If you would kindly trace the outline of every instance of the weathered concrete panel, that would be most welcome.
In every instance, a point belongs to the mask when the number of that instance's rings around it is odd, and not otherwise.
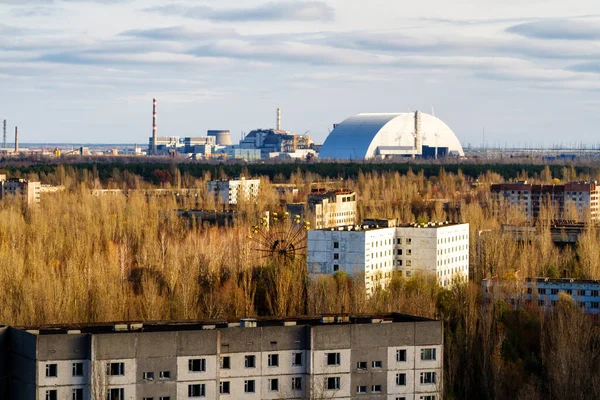
[[[81,360],[90,358],[90,343],[91,339],[89,335],[83,334],[77,334],[69,335],[62,334],[58,335],[40,335],[38,338],[38,361],[55,360]]]
[[[312,327],[313,333],[313,350],[323,350],[346,349],[351,347],[351,325],[333,325],[316,326]]]
[[[95,335],[95,345],[96,359],[101,360],[128,359],[136,357],[136,350],[137,334],[131,333],[111,333],[109,334],[99,334]]]
[[[137,343],[136,355],[140,358],[157,357],[174,357],[177,353],[177,332],[142,332],[137,334],[138,338]]]
[[[235,353],[242,352],[246,352],[248,353],[261,351],[261,338],[262,332],[261,328],[251,328],[233,327],[221,330],[221,352]]]
[[[300,350],[307,348],[307,344],[309,341],[309,332],[306,326],[281,326],[277,327],[262,327],[262,351],[269,351]]]
[[[427,321],[423,322],[415,322],[415,345],[428,345],[441,344],[443,340],[442,324],[441,321]]]
[[[216,330],[207,330],[205,331],[181,331],[177,332],[177,355],[182,356],[190,356],[213,355],[217,353],[217,336],[220,332]]]

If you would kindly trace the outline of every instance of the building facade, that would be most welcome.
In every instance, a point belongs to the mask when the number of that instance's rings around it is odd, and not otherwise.
[[[573,182],[560,185],[537,185],[523,181],[513,183],[495,184],[491,185],[492,198],[499,204],[505,204],[518,210],[525,214],[528,220],[533,222],[539,218],[545,206],[553,215],[553,220],[566,220],[578,222],[586,221],[588,215],[592,221],[600,220],[599,207],[599,194],[597,182]]]
[[[309,194],[307,203],[296,203],[287,205],[287,211],[294,215],[301,215],[310,222],[312,228],[317,229],[321,229],[354,225],[357,223],[357,197],[355,192],[347,190],[321,191],[316,190]]]
[[[329,316],[314,318],[276,320],[272,319],[210,322],[155,323],[35,328],[1,328],[0,339],[7,357],[3,359],[8,375],[1,398],[24,400],[91,399],[125,400],[224,399],[344,399],[441,400],[443,376],[443,335],[441,322],[398,314],[375,316]]]
[[[503,299],[513,306],[520,306],[528,304],[536,304],[540,307],[549,310],[556,306],[558,301],[568,295],[573,302],[575,304],[587,313],[596,316],[596,319],[600,314],[600,280],[594,280],[562,279],[540,278],[529,278],[522,281],[499,281],[486,279],[482,281],[482,287],[486,298],[496,300]]]
[[[308,231],[308,266],[313,274],[329,274],[344,271],[351,275],[364,274],[366,290],[371,294],[376,287],[386,287],[394,271],[399,271],[403,276],[410,277],[417,271],[426,272],[436,275],[441,286],[447,287],[457,280],[466,281],[469,275],[469,224],[436,224],[401,226],[395,226],[391,220],[382,225],[368,224],[358,227],[352,226]]]
[[[260,180],[256,179],[246,179],[242,177],[234,180],[216,180],[207,182],[207,186],[208,192],[214,194],[216,201],[223,204],[234,205],[243,200],[247,201],[251,201],[257,198],[259,192]]]
[[[0,176],[1,191],[1,195],[3,199],[7,198],[20,199],[24,205],[31,206],[40,202],[41,190],[41,183],[28,181],[24,179],[13,178],[6,180],[6,175]]]

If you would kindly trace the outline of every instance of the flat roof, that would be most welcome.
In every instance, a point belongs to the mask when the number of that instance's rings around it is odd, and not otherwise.
[[[419,229],[436,228],[440,228],[463,225],[466,225],[466,223],[455,223],[447,222],[445,223],[432,223],[421,225],[415,223],[413,224],[402,224],[389,227],[390,226],[368,225],[364,224],[360,225],[350,225],[335,227],[316,229],[314,230],[321,231],[345,231],[352,232],[367,231],[383,229],[400,228],[415,228]]]
[[[198,320],[154,321],[122,321],[98,323],[18,326],[12,328],[24,331],[32,331],[37,334],[43,335],[75,333],[80,334],[92,334],[134,332],[162,332],[221,329],[232,327],[239,327],[248,322],[258,327],[281,326],[322,326],[346,324],[369,324],[386,322],[393,323],[429,322],[438,320],[404,314],[395,313],[387,314],[360,314],[356,315],[342,314],[327,314],[316,316],[303,316],[279,318],[275,317],[263,317],[238,319]]]

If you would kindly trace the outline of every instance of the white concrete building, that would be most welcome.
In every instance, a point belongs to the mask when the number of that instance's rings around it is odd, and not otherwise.
[[[436,275],[440,284],[445,287],[451,285],[455,280],[466,281],[469,275],[469,224],[437,224],[401,226],[391,226],[383,227],[368,224],[361,226],[352,226],[308,231],[308,266],[312,273],[329,274],[344,270],[351,275],[364,274],[367,293],[371,293],[378,286],[385,288],[394,271],[398,271],[406,277],[410,277],[417,271],[427,272]]]
[[[310,222],[312,228],[317,229],[321,229],[354,225],[357,223],[357,197],[355,191],[345,190],[341,190],[321,191],[317,190],[308,195],[307,203],[293,203],[287,205],[287,211],[294,215],[301,215]]]
[[[14,178],[6,180],[5,174],[0,176],[1,192],[2,199],[9,198],[20,199],[26,206],[31,206],[40,202],[41,188],[41,182],[33,182],[22,179]]]
[[[243,177],[233,180],[215,180],[207,182],[207,188],[209,193],[213,193],[217,202],[230,205],[236,205],[240,200],[248,201],[256,199],[259,192],[260,180],[256,179],[246,179]]]

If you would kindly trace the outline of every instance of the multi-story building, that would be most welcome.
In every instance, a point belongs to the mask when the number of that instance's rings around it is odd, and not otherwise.
[[[294,203],[287,206],[288,213],[301,215],[309,220],[312,228],[319,229],[355,225],[357,222],[357,199],[355,191],[345,190],[324,191],[316,190],[309,194],[307,203]]]
[[[31,206],[40,202],[41,186],[41,182],[31,182],[24,179],[13,178],[6,180],[6,175],[0,176],[1,192],[2,199],[7,198],[20,199],[22,203],[28,206]]]
[[[256,199],[258,196],[260,180],[256,179],[246,179],[242,177],[234,180],[216,180],[207,182],[207,188],[209,193],[213,193],[217,202],[230,205],[236,205],[239,201],[243,200],[247,201]]]
[[[1,386],[0,398],[25,400],[92,399],[125,400],[144,399],[163,400],[186,399],[352,399],[441,400],[443,376],[443,329],[440,321],[398,314],[373,316],[326,316],[319,318],[300,318],[205,322],[133,323],[0,329],[0,343],[6,357],[1,359],[8,376]]]
[[[585,312],[596,316],[600,314],[600,280],[557,279],[545,278],[528,278],[528,279],[517,281],[502,281],[483,279],[482,286],[485,296],[489,299],[503,299],[508,301],[512,306],[521,306],[527,304],[535,304],[546,309],[550,309],[555,306],[562,296],[568,295],[577,306],[585,310]]]
[[[496,184],[491,185],[491,193],[494,200],[499,204],[504,203],[524,213],[529,221],[538,220],[544,207],[551,211],[555,220],[585,221],[588,215],[594,221],[600,220],[599,207],[599,191],[596,182],[573,182],[560,185],[546,185],[532,184],[525,181],[512,183]]]
[[[328,274],[344,271],[351,275],[364,274],[367,293],[371,293],[377,287],[386,288],[394,270],[407,277],[411,277],[416,271],[427,272],[436,275],[441,286],[447,287],[457,280],[466,281],[469,275],[469,224],[430,223],[425,225],[415,225],[395,226],[394,220],[375,225],[376,221],[360,226],[352,226],[308,231],[308,266],[313,274]]]

